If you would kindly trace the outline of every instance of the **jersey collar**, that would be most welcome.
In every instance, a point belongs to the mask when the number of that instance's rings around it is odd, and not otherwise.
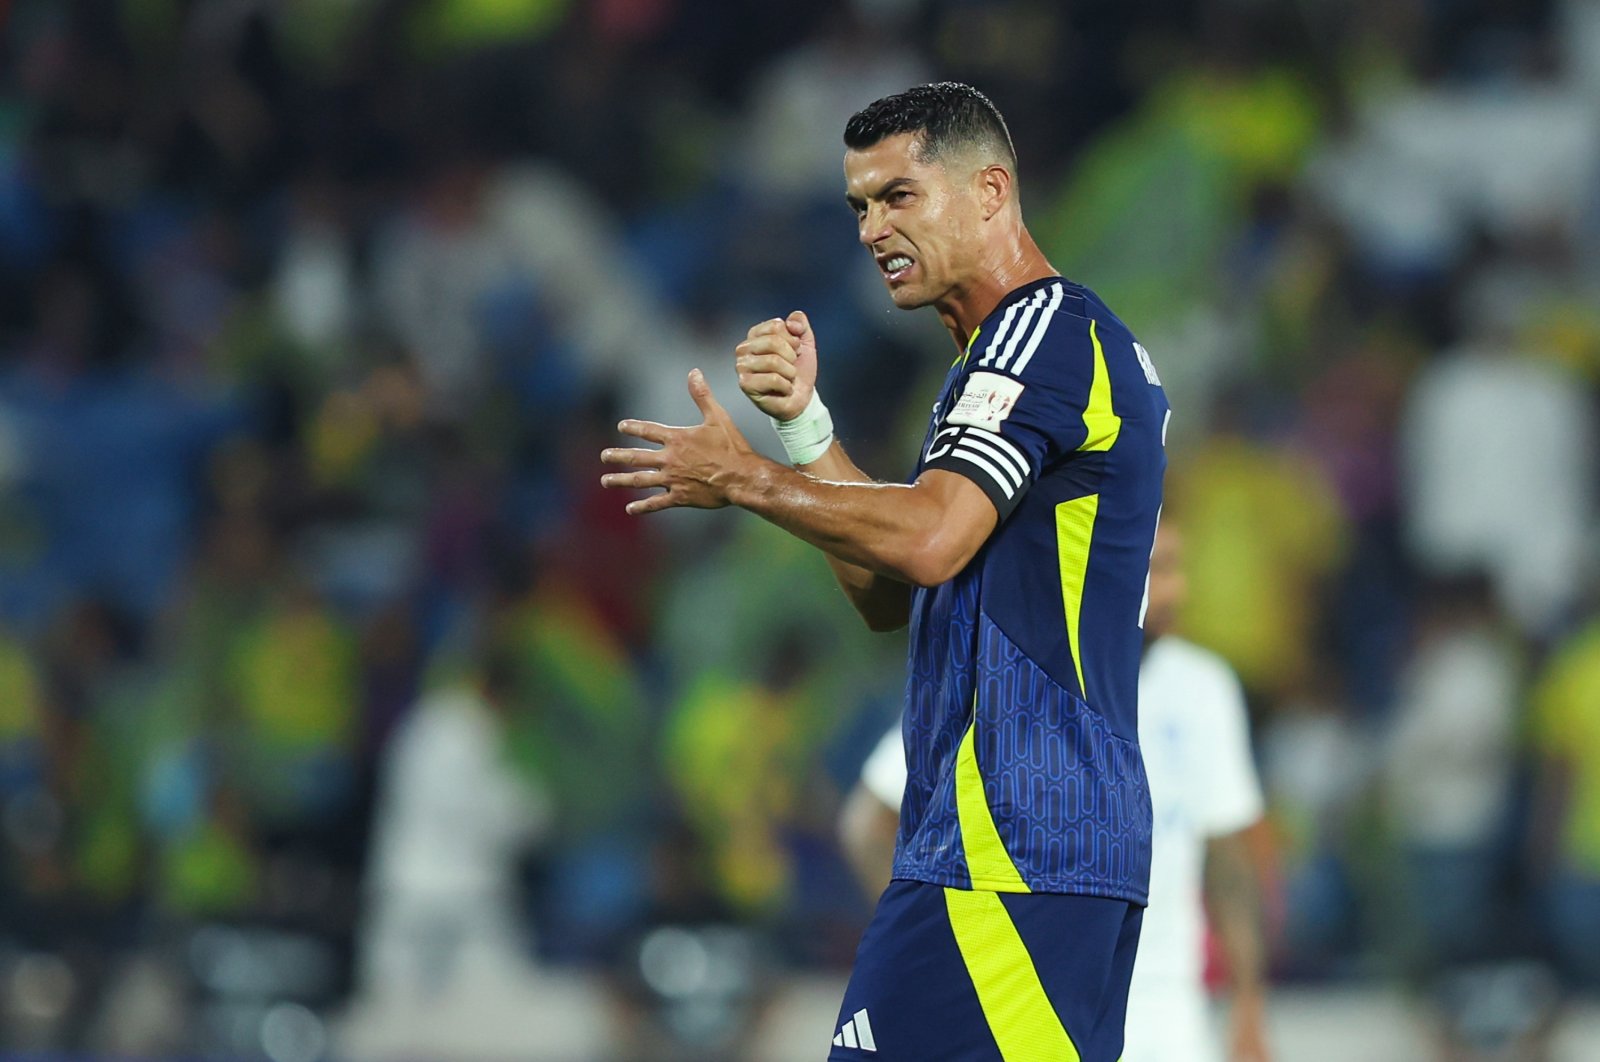
[[[973,331],[962,354],[956,360],[963,363],[970,353],[977,340],[1008,307],[1030,296],[1048,285],[1056,283],[1070,283],[1065,277],[1058,275],[1048,276],[1021,286],[1007,293]]]

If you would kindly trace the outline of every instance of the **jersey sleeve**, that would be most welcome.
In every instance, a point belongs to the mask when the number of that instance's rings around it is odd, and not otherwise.
[[[1003,318],[992,337],[979,336],[967,356],[968,365],[956,391],[957,398],[936,429],[922,468],[950,470],[975,481],[992,501],[1002,521],[1010,515],[1035,480],[1060,457],[1091,442],[1097,363],[1104,374],[1104,360],[1094,322],[1074,314],[1058,312],[1031,302]],[[1108,387],[1104,413],[1110,414]]]
[[[1197,817],[1202,830],[1208,836],[1218,836],[1238,831],[1260,819],[1264,812],[1264,802],[1251,751],[1247,710],[1241,686],[1232,670],[1218,661],[1205,681],[1196,681],[1192,688],[1197,714],[1202,721],[1203,742],[1198,743],[1204,751],[1207,783],[1201,796]]]

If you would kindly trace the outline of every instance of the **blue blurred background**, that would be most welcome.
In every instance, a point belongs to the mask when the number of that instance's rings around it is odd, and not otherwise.
[[[958,77],[989,92],[1012,124],[1026,215],[1051,261],[1116,306],[1156,358],[1174,406],[1167,506],[1187,535],[1192,598],[1182,628],[1232,661],[1249,691],[1272,828],[1260,841],[1285,1039],[1341,1022],[1342,1058],[1597,1057],[1593,994],[1600,985],[1600,619],[1595,544],[1600,308],[1600,5],[1593,0],[1352,0],[1348,2],[849,0],[784,5],[685,0],[15,0],[0,9],[0,1048],[41,1057],[815,1058],[869,907],[838,854],[834,818],[863,758],[898,713],[903,641],[862,631],[816,554],[746,514],[677,512],[639,521],[597,485],[619,415],[688,422],[685,372],[698,364],[762,449],[776,442],[736,394],[731,351],[752,322],[804,308],[822,341],[822,387],[857,463],[885,479],[904,475],[950,351],[933,318],[894,313],[841,201],[841,127],[858,106],[922,80]]]

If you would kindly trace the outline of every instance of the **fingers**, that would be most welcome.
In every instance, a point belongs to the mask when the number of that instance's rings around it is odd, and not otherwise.
[[[726,412],[712,393],[710,386],[700,369],[696,368],[691,371],[688,377],[688,390],[707,423],[727,420]]]
[[[662,461],[662,451],[656,450],[621,448],[609,448],[602,451],[601,460],[606,464],[640,468],[659,468]]]
[[[601,485],[607,488],[630,489],[648,489],[658,487],[667,487],[670,483],[666,472],[654,469],[624,473],[608,473],[601,477]]]
[[[641,515],[667,509],[682,504],[671,492],[664,492],[631,502],[625,507],[625,511],[632,515]]]
[[[630,502],[624,507],[627,513],[637,515],[672,507],[680,503],[673,499],[669,475],[655,466],[661,461],[662,451],[641,449],[609,448],[601,452],[602,463],[641,468],[641,471],[608,473],[601,476],[601,487],[613,489],[643,489],[666,488],[662,493]]]
[[[740,373],[740,390],[746,395],[753,398],[770,396],[785,397],[794,393],[795,385],[791,380],[777,374],[767,373],[748,375]]]
[[[675,429],[655,422],[641,421],[629,419],[622,421],[618,424],[618,430],[623,434],[637,437],[646,441],[661,444],[665,444]]]
[[[752,376],[770,373],[791,381],[796,378],[798,371],[793,361],[788,358],[774,354],[741,354],[736,361],[736,367],[741,378],[748,374]]]
[[[761,336],[776,335],[783,335],[786,331],[786,325],[784,320],[779,318],[773,318],[762,321],[751,327],[747,333],[747,339],[753,340]]]
[[[802,310],[794,310],[785,318],[776,318],[765,320],[751,327],[747,333],[747,338],[752,339],[767,335],[791,335],[797,337],[804,335],[811,327],[808,317]]]
[[[735,348],[737,363],[752,358],[775,358],[791,365],[798,356],[789,335],[772,333],[749,338]]]

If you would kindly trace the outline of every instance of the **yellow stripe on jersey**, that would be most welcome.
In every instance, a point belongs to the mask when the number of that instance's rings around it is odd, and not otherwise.
[[[1090,334],[1094,358],[1093,374],[1088,403],[1083,415],[1087,436],[1079,450],[1094,452],[1111,450],[1120,433],[1121,419],[1113,410],[1110,379],[1103,348],[1097,333],[1097,321],[1090,320]]]
[[[976,711],[958,749],[955,779],[958,817],[964,853],[973,888],[1001,892],[1027,893],[1031,891],[1021,876],[1000,838],[986,798],[983,779],[977,763],[975,749]]]
[[[1005,1062],[1078,1062],[1080,1055],[1053,1008],[1026,947],[1000,897],[993,892],[944,889],[952,929],[987,1022]]]
[[[1068,640],[1079,683],[1080,694],[1087,701],[1088,697],[1080,648],[1080,619],[1091,544],[1098,511],[1099,495],[1093,494],[1060,503],[1055,510],[1059,570]]]

